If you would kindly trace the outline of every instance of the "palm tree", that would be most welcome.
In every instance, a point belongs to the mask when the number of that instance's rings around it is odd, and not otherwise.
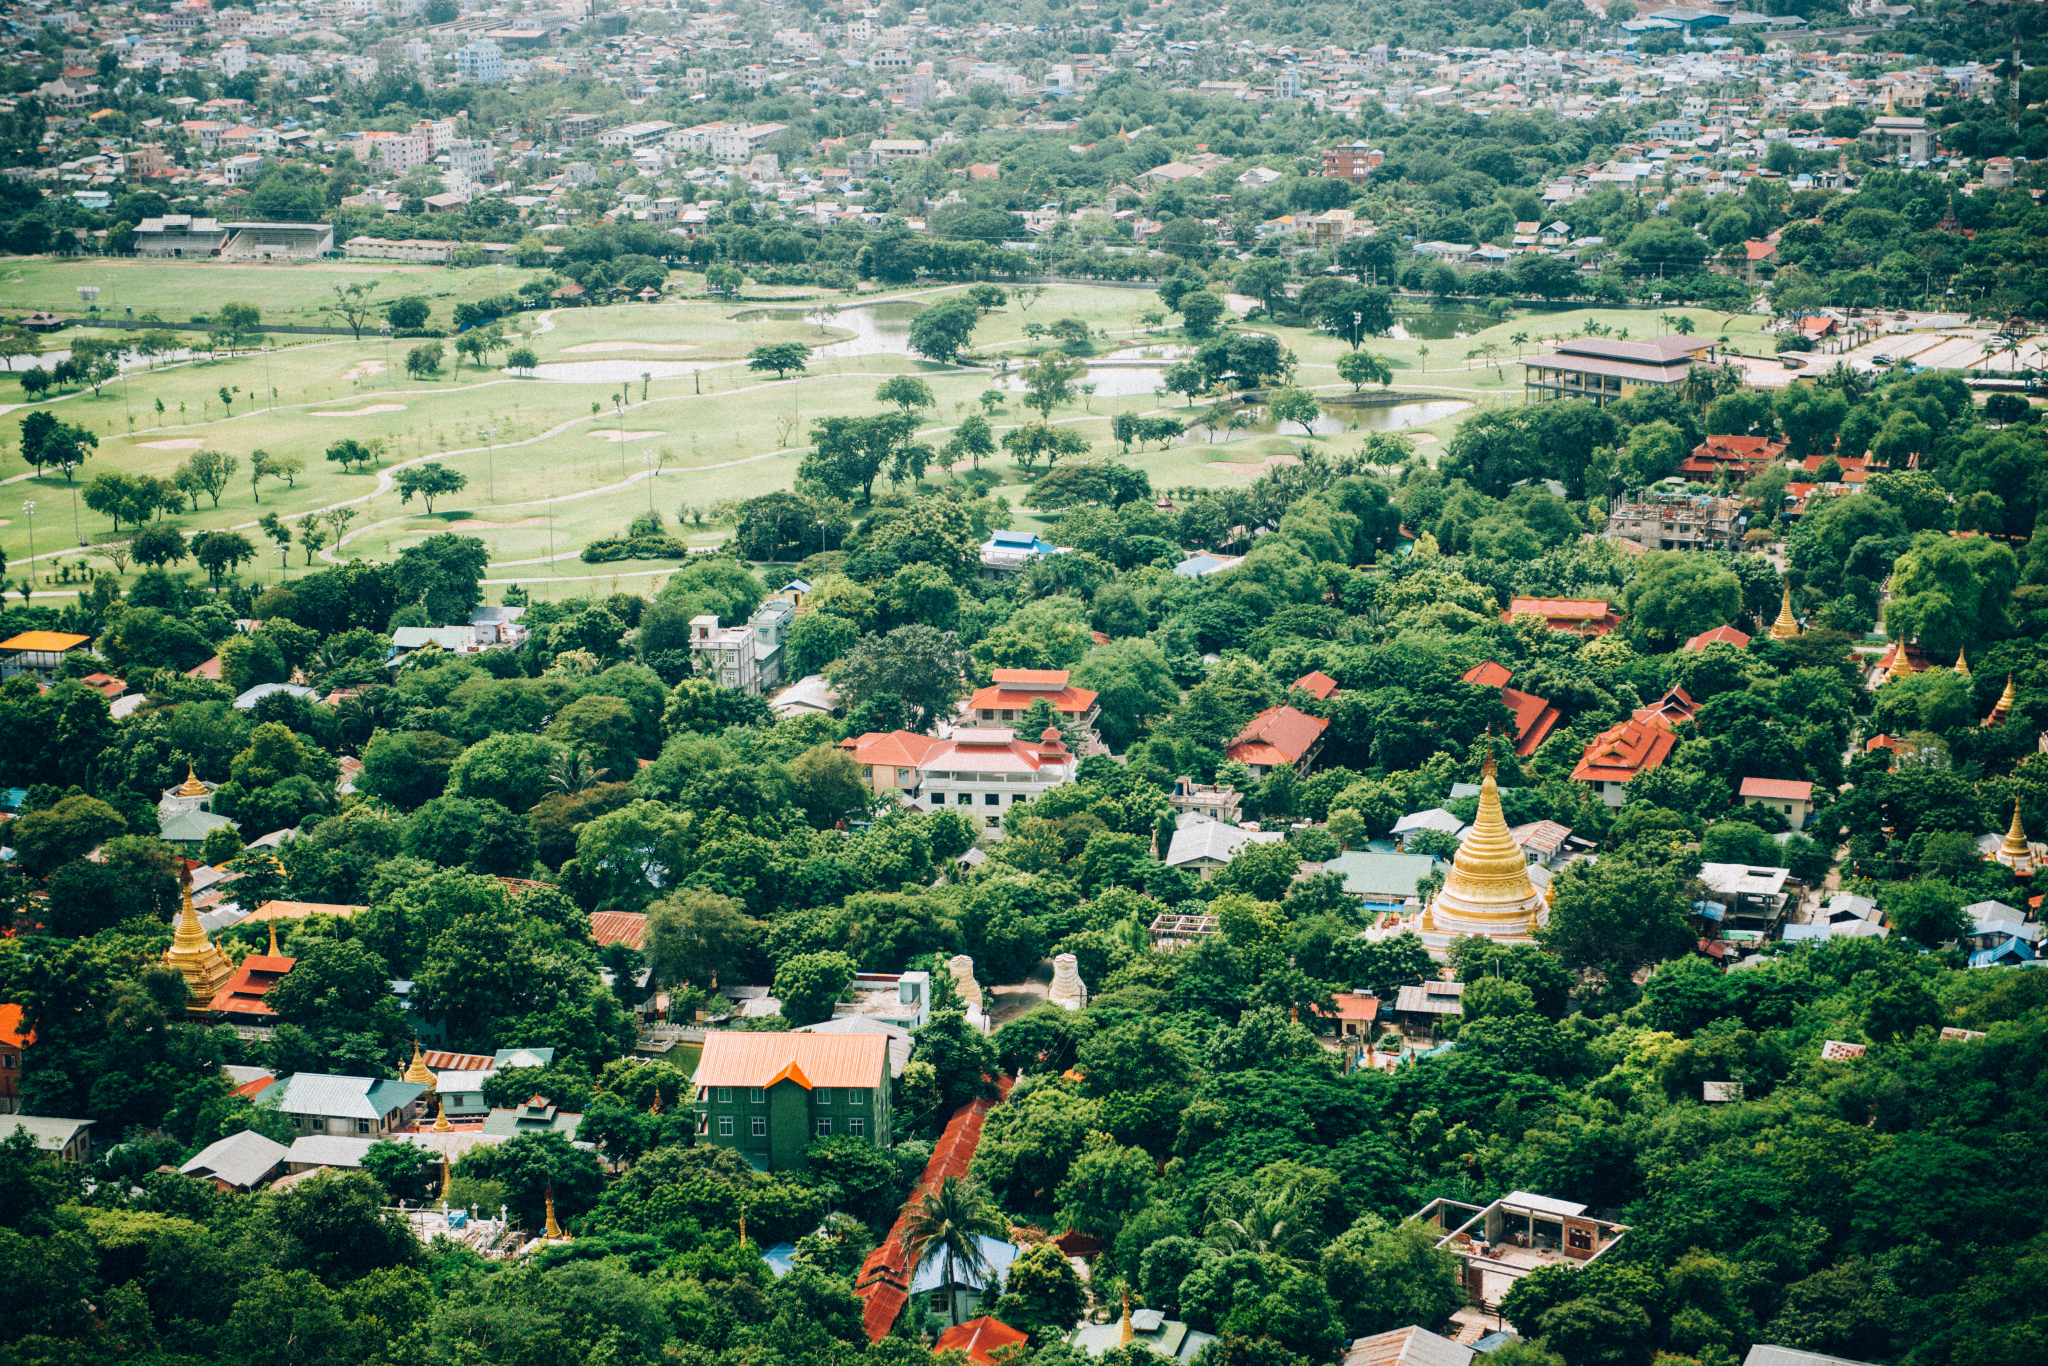
[[[1519,331],[1511,335],[1509,340],[1515,349],[1516,360],[1518,361],[1524,347],[1529,343],[1530,339],[1527,333]]]
[[[589,749],[576,750],[570,749],[558,756],[548,768],[548,784],[557,791],[571,795],[585,791],[595,786],[609,774],[610,770],[596,767]]]
[[[944,1258],[949,1316],[955,1325],[959,1323],[955,1268],[986,1274],[989,1268],[980,1244],[980,1237],[1005,1238],[1009,1229],[976,1180],[948,1175],[936,1191],[926,1193],[910,1210],[904,1238],[911,1256],[913,1272],[935,1256]]]
[[[1690,336],[1695,330],[1695,325],[1692,319],[1686,315],[1677,315],[1673,321],[1673,327],[1681,336]]]
[[[1205,1232],[1208,1245],[1226,1253],[1242,1251],[1300,1262],[1313,1256],[1313,1231],[1300,1209],[1294,1191],[1260,1194],[1238,1188],[1219,1194],[1211,1205],[1211,1218]]]

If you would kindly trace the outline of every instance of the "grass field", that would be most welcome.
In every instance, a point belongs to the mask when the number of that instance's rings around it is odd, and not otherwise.
[[[482,537],[493,553],[493,581],[523,580],[550,594],[612,583],[648,587],[673,564],[629,562],[588,567],[574,556],[593,537],[616,534],[651,506],[665,517],[789,486],[810,418],[881,411],[872,392],[888,373],[920,373],[939,399],[926,438],[935,445],[996,379],[990,368],[938,367],[901,352],[904,304],[883,324],[847,311],[829,318],[735,317],[754,305],[698,299],[519,316],[542,365],[534,378],[447,362],[439,375],[417,381],[402,371],[409,342],[278,335],[270,352],[133,370],[99,394],[75,393],[38,404],[94,431],[102,443],[68,486],[60,475],[34,476],[19,459],[16,406],[0,423],[0,542],[16,581],[31,547],[19,503],[33,498],[38,580],[82,559],[78,541],[108,535],[109,520],[72,502],[74,491],[100,469],[167,475],[195,448],[234,454],[242,470],[219,503],[175,518],[183,529],[249,528],[268,511],[288,518],[345,503],[358,509],[346,543],[325,553],[385,559],[428,534],[451,528]],[[31,262],[0,271],[0,309],[61,306],[72,285],[110,273],[167,318],[227,297],[257,301],[268,319],[317,309],[333,279],[377,278],[380,295],[445,289],[435,304],[504,291],[525,273],[386,266],[289,267]],[[1644,337],[1658,330],[1655,313],[1572,309],[1518,317],[1471,337],[1437,342],[1370,340],[1367,347],[1391,361],[1402,394],[1488,406],[1521,401],[1512,336],[1526,333],[1525,353],[1591,320]],[[1180,333],[1147,333],[1139,316],[1159,306],[1147,291],[1057,285],[1026,310],[1013,304],[982,319],[974,354],[995,368],[1030,351],[1023,324],[1073,317],[1111,335],[1094,339],[1098,357],[1129,347],[1187,345]],[[1245,483],[1259,462],[1310,441],[1340,451],[1356,444],[1342,409],[1338,430],[1316,436],[1254,429],[1213,445],[1199,442],[1125,456],[1159,487]],[[1179,397],[1157,395],[1142,372],[1105,370],[1103,392],[1052,416],[1086,435],[1098,456],[1116,452],[1108,421],[1119,411],[1181,411]],[[1264,324],[1299,356],[1298,381],[1332,396],[1349,391],[1333,370],[1345,344],[1324,334]],[[470,480],[463,494],[404,506],[390,482],[398,463],[436,456]],[[780,382],[747,370],[742,357],[764,342],[800,340],[826,349],[804,378]],[[258,449],[307,461],[293,484],[248,485],[249,456]],[[345,472],[324,454],[342,436],[387,443],[382,466]],[[1408,430],[1427,454],[1440,451],[1470,407]],[[690,544],[713,544],[729,531],[708,519],[679,531]],[[274,549],[243,572],[249,580],[274,581],[281,573]],[[1000,431],[1031,416],[1013,400],[991,418]],[[1689,309],[1700,335],[1719,335],[1723,315]],[[904,291],[889,297],[920,305],[956,289]],[[1729,336],[1756,332],[1760,319],[1736,317]],[[1497,361],[1468,360],[1466,353],[1492,342]],[[303,549],[293,546],[291,575],[307,573]],[[1002,489],[1015,505],[1029,502],[1021,483]],[[18,385],[0,378],[0,402],[19,397]]]

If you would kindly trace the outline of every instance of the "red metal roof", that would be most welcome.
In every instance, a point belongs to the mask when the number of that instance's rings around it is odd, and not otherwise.
[[[1504,687],[1512,677],[1512,672],[1495,661],[1490,660],[1464,673],[1462,681],[1485,687]]]
[[[841,741],[841,747],[850,749],[859,764],[872,766],[917,767],[933,747],[941,743],[936,738],[898,729],[887,733],[872,732]]]
[[[292,970],[296,960],[288,957],[253,954],[243,960],[228,981],[211,1000],[207,1008],[211,1011],[269,1018],[274,1015],[263,1004],[267,991]]]
[[[1620,620],[1604,600],[1575,600],[1520,597],[1512,599],[1508,611],[1502,615],[1503,622],[1512,622],[1517,615],[1531,615],[1542,617],[1551,628],[1589,635],[1605,634],[1619,626]]]
[[[1329,724],[1326,719],[1310,716],[1290,706],[1282,705],[1260,713],[1233,740],[1226,750],[1228,757],[1247,763],[1296,763],[1311,750]]]
[[[1055,712],[1083,715],[1094,706],[1098,696],[1096,692],[1067,685],[1057,690],[1024,690],[995,686],[975,690],[968,705],[974,709],[1003,709],[1026,710],[1036,701],[1045,700]]]
[[[0,1043],[20,1048],[33,1044],[34,1036],[32,1032],[24,1032],[22,1008],[17,1004],[0,1004]]]
[[[764,1087],[788,1078],[807,1086],[866,1088],[887,1084],[886,1038],[878,1034],[854,1035],[732,1032],[720,1030],[707,1035],[693,1084]]]
[[[1515,717],[1515,752],[1518,757],[1528,758],[1548,737],[1561,718],[1561,711],[1547,700],[1505,686],[1514,674],[1496,661],[1490,660],[1464,673],[1463,682],[1500,689],[1503,703]]]
[[[596,945],[603,948],[615,943],[624,943],[636,951],[643,949],[648,918],[645,914],[624,912],[599,912],[591,915],[592,937]]]

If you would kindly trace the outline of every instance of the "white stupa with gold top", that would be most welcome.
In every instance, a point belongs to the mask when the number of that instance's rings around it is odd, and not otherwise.
[[[1457,937],[1481,935],[1498,940],[1528,941],[1547,917],[1547,900],[1531,879],[1527,854],[1511,835],[1502,811],[1493,758],[1489,752],[1483,762],[1479,805],[1472,824],[1463,836],[1446,881],[1423,912],[1417,932],[1433,954],[1445,949]]]

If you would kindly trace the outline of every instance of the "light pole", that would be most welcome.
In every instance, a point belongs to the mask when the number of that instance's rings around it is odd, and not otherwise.
[[[75,484],[70,488],[72,509],[74,517],[74,534],[80,546],[86,546],[87,542],[80,531],[78,521],[77,498],[77,492]]]
[[[643,453],[643,459],[649,471],[647,480],[648,502],[650,517],[654,514],[653,480],[655,476],[656,464],[655,452],[646,449]]]
[[[495,440],[495,427],[486,427],[480,430],[479,434],[485,437],[489,443],[489,447],[487,455],[487,476],[489,484],[489,502],[495,504],[494,462]]]
[[[614,395],[615,420],[617,425],[617,438],[621,455],[621,472],[623,480],[627,472],[624,446],[625,440],[623,433],[623,407],[619,395]]]
[[[33,563],[35,556],[33,545],[33,517],[36,505],[32,499],[23,503],[23,511],[28,524],[30,551],[28,570],[28,577],[31,587],[35,571]]]
[[[1353,346],[1355,350],[1362,343],[1362,311],[1354,311],[1352,317],[1354,328],[1354,337]]]
[[[384,348],[384,354],[383,371],[386,375],[388,384],[390,373],[389,343],[391,335],[391,325],[388,318],[380,323],[380,330],[383,336]]]

